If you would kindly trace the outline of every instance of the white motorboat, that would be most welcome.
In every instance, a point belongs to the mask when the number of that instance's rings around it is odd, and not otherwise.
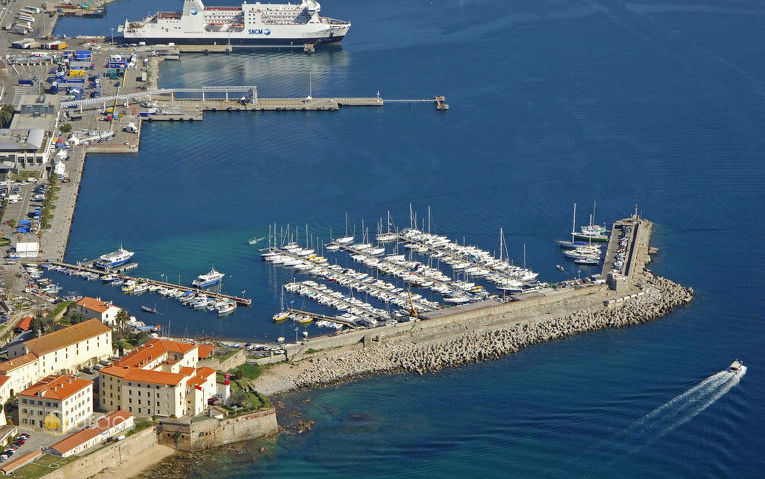
[[[740,376],[744,374],[747,368],[743,364],[740,360],[735,360],[729,367],[728,371],[732,373],[737,376]]]

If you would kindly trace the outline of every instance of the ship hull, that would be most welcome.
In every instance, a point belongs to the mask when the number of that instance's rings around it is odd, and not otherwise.
[[[111,261],[97,261],[94,265],[103,269],[109,269],[126,264],[133,256],[121,260]]]
[[[123,43],[133,43],[144,42],[148,45],[152,45],[173,43],[177,45],[231,45],[232,47],[249,48],[303,48],[304,44],[339,45],[345,36],[341,36],[308,38],[247,38],[225,37],[190,37],[186,38],[152,37],[122,37]]]

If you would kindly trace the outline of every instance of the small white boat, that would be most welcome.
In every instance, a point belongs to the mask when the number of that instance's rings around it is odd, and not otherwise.
[[[729,367],[728,371],[732,373],[737,376],[741,376],[746,370],[746,368],[741,361],[737,360],[735,360]]]
[[[195,299],[191,305],[194,309],[204,309],[208,306],[209,300],[207,296],[200,296]]]
[[[230,302],[226,302],[226,303],[217,307],[219,317],[220,316],[222,316],[227,315],[232,313],[236,310],[237,306],[235,302],[231,301]]]

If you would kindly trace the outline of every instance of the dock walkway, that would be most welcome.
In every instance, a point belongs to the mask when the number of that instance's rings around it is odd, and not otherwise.
[[[223,299],[233,301],[240,306],[251,306],[253,300],[223,293],[209,291],[196,288],[189,286],[172,283],[146,278],[133,277],[128,275],[120,274],[120,277],[127,280],[132,280],[162,287],[184,290],[196,290],[216,299]],[[104,274],[109,272],[103,270],[94,268],[89,264],[71,264],[58,261],[50,261],[49,264],[78,271],[91,273]]]

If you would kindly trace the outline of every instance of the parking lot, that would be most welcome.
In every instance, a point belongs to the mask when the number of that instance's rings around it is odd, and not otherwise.
[[[14,446],[5,446],[0,455],[0,464],[11,461],[15,458],[33,451],[44,449],[52,445],[61,440],[63,436],[57,436],[33,429],[18,427],[18,433],[13,439],[17,439],[23,434],[29,435],[23,445]],[[16,446],[16,449],[11,449]]]
[[[10,228],[9,222],[12,220],[15,225],[21,225],[26,220],[34,220],[35,210],[42,207],[47,186],[33,182],[8,182],[0,183],[0,199],[9,199],[2,216],[5,228],[11,229],[10,234],[17,232]]]

